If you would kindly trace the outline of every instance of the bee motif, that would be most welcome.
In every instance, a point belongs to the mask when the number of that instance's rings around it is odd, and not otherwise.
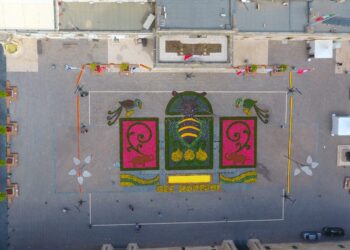
[[[177,130],[180,137],[188,144],[190,144],[196,139],[200,136],[201,128],[201,124],[199,120],[197,118],[193,117],[185,117],[177,123]]]
[[[200,137],[201,131],[201,121],[194,116],[197,112],[199,108],[197,103],[195,99],[189,99],[185,97],[182,98],[181,108],[181,112],[184,116],[177,124],[177,131],[179,135],[183,140],[185,143],[189,145],[193,143],[196,139]],[[178,93],[175,91],[172,92],[173,96],[176,96]],[[202,94],[204,97],[206,94],[204,91]]]

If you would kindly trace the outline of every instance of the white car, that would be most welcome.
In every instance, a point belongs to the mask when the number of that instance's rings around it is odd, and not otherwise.
[[[304,231],[303,233],[302,231],[302,235],[301,233],[303,239],[306,240],[308,240],[312,241],[321,239],[321,232],[311,231]]]

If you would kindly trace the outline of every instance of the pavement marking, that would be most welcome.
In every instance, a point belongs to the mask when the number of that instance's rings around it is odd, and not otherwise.
[[[80,97],[78,93],[76,96],[76,124],[77,140],[77,157],[80,161]]]
[[[89,193],[89,225],[92,225],[92,221],[91,208],[92,210],[91,203],[91,193]]]
[[[292,137],[292,123],[293,115],[292,117],[293,111],[293,97],[291,94],[289,97],[289,107],[290,111],[289,116],[289,129],[288,148],[288,155],[287,174],[287,192],[289,195],[290,191],[290,181],[291,163],[291,155]],[[291,89],[293,86],[292,71],[290,71],[289,78],[289,88]]]
[[[283,190],[282,203],[282,220],[285,220],[285,189],[281,189]]]
[[[91,124],[91,120],[90,113],[91,113],[90,108],[90,92],[88,96],[88,101],[89,105],[88,106],[88,124],[90,125]]]
[[[90,91],[88,92],[95,93],[172,93],[173,90],[163,90],[165,91],[160,90],[146,91],[148,90],[141,91],[112,91],[114,90],[106,91],[99,91],[95,90],[97,91]],[[287,94],[287,91],[210,91],[200,90],[196,90],[196,92],[216,93],[282,93]],[[179,92],[187,91],[189,90],[176,90]]]
[[[285,107],[285,111],[284,122],[286,125],[287,121],[288,107],[287,102],[288,98],[287,91],[199,91],[197,92],[216,93],[226,94],[241,93],[252,93],[273,94],[285,94],[286,100]],[[91,102],[90,95],[93,93],[170,93],[173,91],[159,91],[155,90],[151,91],[113,91],[114,90],[100,91],[95,90],[93,91],[89,91],[88,106],[88,124],[91,125]],[[181,92],[186,91],[184,90],[178,91]]]
[[[284,221],[285,219],[285,211],[284,213],[285,205],[285,201],[284,197],[285,193],[285,189],[282,189],[282,205],[281,218],[263,219],[258,219],[248,220],[250,219],[242,220],[219,220],[197,221],[181,221],[159,222],[144,222],[146,223],[139,222],[140,225],[177,225],[198,224],[211,224],[232,223],[237,223],[258,222],[273,222]],[[131,226],[135,226],[135,223],[121,223],[99,224],[92,224],[91,219],[91,204],[92,202],[91,193],[89,193],[89,201],[90,221],[90,225],[93,227],[114,227]]]
[[[80,95],[78,92],[76,95],[76,123],[77,141],[77,158],[80,160],[80,120]],[[81,79],[82,79],[83,71],[85,66],[83,66],[80,71],[80,72],[76,81],[76,86],[78,89]],[[80,195],[81,197],[83,192],[82,186],[83,185],[79,185],[79,189]],[[77,175],[79,177],[81,175],[80,168],[78,168]]]
[[[288,117],[287,119],[288,115],[288,95],[286,91],[285,100],[285,118],[284,123],[287,124],[287,121]]]
[[[144,225],[177,225],[196,224],[211,224],[230,223],[236,223],[255,222],[266,222],[283,221],[284,219],[280,218],[282,219],[271,219],[251,220],[227,220],[207,221],[198,221],[178,222],[157,222],[143,223],[139,223],[137,224]],[[92,227],[110,227],[129,226],[135,226],[135,223],[126,223],[124,224],[92,224]]]

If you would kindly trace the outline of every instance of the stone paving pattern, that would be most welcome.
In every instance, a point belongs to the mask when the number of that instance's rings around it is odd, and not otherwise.
[[[6,68],[7,72],[38,72],[38,62],[37,43],[37,39],[31,38],[33,39],[20,39],[19,51],[17,52],[13,55],[8,55],[7,57],[6,64]]]
[[[154,57],[153,49],[154,50],[154,39],[147,39],[147,46],[145,47],[141,44],[137,44],[135,39],[122,39],[118,42],[114,42],[113,40],[108,40],[108,63],[115,63],[119,64],[125,62],[132,64],[139,64],[141,63],[150,67],[154,66],[153,65]]]
[[[269,42],[266,40],[234,40],[233,43],[233,66],[239,66],[248,64],[267,65],[268,65],[268,48]]]

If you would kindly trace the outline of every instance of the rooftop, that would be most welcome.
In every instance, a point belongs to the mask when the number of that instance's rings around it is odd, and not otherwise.
[[[159,18],[159,27],[167,29],[231,29],[231,0],[179,0],[175,1],[169,0],[159,0],[157,3],[161,10],[162,14]]]
[[[55,26],[54,13],[54,4],[52,0],[37,0],[33,1],[23,0],[0,0],[0,29],[7,29],[11,30],[15,29],[26,30],[54,30]]]
[[[245,3],[237,2],[235,12],[235,25],[241,32],[271,32],[269,31],[278,32],[303,32],[307,23],[307,1],[289,1],[289,6],[284,6],[279,2],[265,1],[259,1],[259,8],[255,2]]]
[[[96,3],[92,4],[84,2],[64,2],[60,5],[59,12],[59,30],[74,30],[78,31],[82,30],[86,31],[90,30],[101,31],[140,31],[144,28],[142,26],[149,14],[153,12],[152,4],[148,3],[120,3],[112,2]]]

